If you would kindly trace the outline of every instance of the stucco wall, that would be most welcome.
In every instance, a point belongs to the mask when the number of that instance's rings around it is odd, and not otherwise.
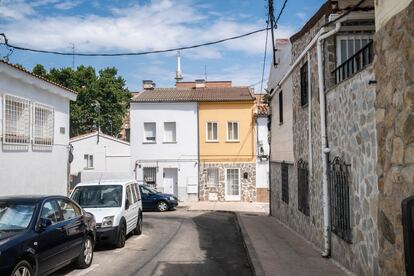
[[[28,99],[32,101],[48,105],[53,106],[54,110],[54,144],[50,150],[44,151],[35,151],[31,145],[19,148],[3,145],[0,141],[0,184],[1,190],[0,195],[23,194],[57,194],[66,195],[67,191],[68,167],[69,117],[69,99],[52,93],[37,86],[31,85],[18,78],[13,78],[6,74],[0,73],[0,122],[2,122],[3,110],[3,94],[9,94]],[[60,130],[61,126],[65,129],[65,133],[61,135]],[[23,75],[28,81],[32,77]],[[1,123],[0,125],[0,137],[2,133]]]
[[[178,168],[178,196],[180,200],[197,200],[197,190],[191,194],[187,193],[188,184],[194,184],[198,185],[198,148],[197,131],[198,127],[197,122],[197,103],[131,103],[131,139],[130,143],[131,147],[131,170],[137,169],[137,180],[143,180],[142,171],[144,167],[158,167],[157,178],[157,185],[160,191],[164,190],[163,177],[163,172],[164,168]],[[164,122],[176,122],[176,143],[163,143],[163,134]],[[156,144],[149,144],[143,143],[144,135],[144,122],[156,122]]]
[[[253,116],[254,106],[254,102],[242,103],[199,103],[199,132],[200,154],[200,159],[203,160],[213,162],[228,162],[232,160],[246,162],[255,162],[256,150],[256,134],[254,118]],[[227,121],[239,121],[240,141],[238,142],[227,142]],[[218,130],[219,142],[206,142],[206,123],[211,121],[214,122],[218,122]]]
[[[269,160],[260,160],[260,158],[256,158],[256,188],[269,188],[269,174],[268,176],[269,168]],[[268,132],[268,127],[267,125],[268,121],[268,117],[259,117],[255,120],[257,120],[257,134],[258,138],[257,140],[262,142],[264,151],[264,155],[269,155]],[[257,150],[257,154],[259,154],[259,144],[258,142]]]

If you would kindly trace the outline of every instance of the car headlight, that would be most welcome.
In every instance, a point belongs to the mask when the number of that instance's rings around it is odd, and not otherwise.
[[[113,224],[114,220],[114,216],[106,216],[108,217],[104,217],[102,220],[101,228],[102,227],[111,227]]]
[[[169,199],[170,200],[174,201],[176,199],[172,196],[170,196]]]

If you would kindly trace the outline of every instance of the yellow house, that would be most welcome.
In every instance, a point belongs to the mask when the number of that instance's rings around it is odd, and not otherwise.
[[[197,81],[188,83],[177,83],[177,88],[183,87],[192,88],[197,96],[198,110],[199,167],[200,171],[199,188],[199,200],[226,201],[256,201],[256,132],[254,115],[255,103],[255,98],[248,87],[233,87],[230,82],[209,82]]]

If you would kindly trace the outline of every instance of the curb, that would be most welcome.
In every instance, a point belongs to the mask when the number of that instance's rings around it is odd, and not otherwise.
[[[253,274],[257,276],[264,276],[266,275],[262,267],[261,263],[253,246],[251,240],[245,227],[240,217],[239,218],[240,214],[232,212],[235,214],[235,218],[237,227],[242,236],[243,243],[246,250],[249,262],[252,269]]]

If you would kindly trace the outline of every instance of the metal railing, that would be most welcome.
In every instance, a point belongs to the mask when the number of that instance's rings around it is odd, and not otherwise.
[[[307,162],[306,162],[301,159],[300,158],[297,164],[298,176],[298,207],[299,211],[300,211],[307,216],[309,216],[309,178],[308,180],[309,173],[308,166]]]
[[[288,204],[289,202],[289,197],[288,176],[288,164],[284,162],[282,162],[281,165],[281,171],[282,189],[282,200],[286,203]]]
[[[372,63],[374,55],[373,48],[373,42],[372,40],[352,56],[336,68],[332,73],[335,77],[335,85],[349,78],[366,67],[368,65]]]
[[[350,207],[349,178],[348,165],[339,157],[335,157],[333,161],[330,164],[330,169],[329,173],[330,177],[330,194],[331,216],[331,228],[332,232],[347,242],[351,244],[351,230]]]

